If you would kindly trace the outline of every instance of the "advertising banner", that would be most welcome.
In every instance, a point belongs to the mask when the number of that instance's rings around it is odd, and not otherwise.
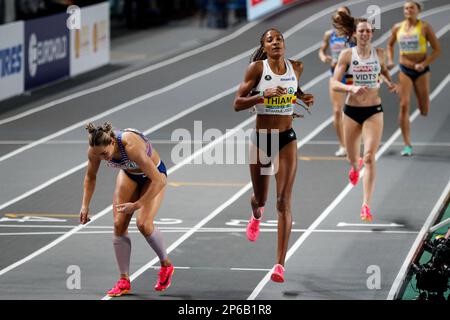
[[[247,21],[251,21],[279,8],[283,6],[294,2],[299,0],[247,0]]]
[[[24,23],[20,21],[0,26],[0,100],[22,93],[24,90]]]
[[[71,54],[70,74],[73,76],[88,71],[109,63],[110,55],[109,5],[108,1],[97,5],[82,7],[80,13],[80,29],[75,29],[71,30]]]
[[[68,77],[70,72],[70,37],[69,30],[66,25],[67,13],[63,13],[42,18],[25,21],[25,40],[25,91],[61,78]]]

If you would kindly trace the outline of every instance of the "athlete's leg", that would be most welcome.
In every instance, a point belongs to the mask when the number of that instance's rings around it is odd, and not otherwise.
[[[259,227],[267,198],[270,177],[271,165],[269,164],[265,166],[262,165],[259,156],[259,149],[251,141],[250,146],[250,173],[253,186],[253,193],[250,201],[252,209],[252,214],[246,228],[246,233],[248,241],[256,241],[259,235]]]
[[[358,171],[359,169],[360,151],[362,126],[357,122],[351,118],[344,114],[343,125],[344,137],[345,143],[347,150],[347,158],[350,164],[354,170]]]
[[[411,79],[401,71],[399,73],[399,80],[398,93],[400,101],[400,105],[399,116],[398,120],[402,135],[405,146],[411,146],[410,135],[410,122],[409,118],[410,104],[410,100],[411,92],[413,88],[413,83]]]
[[[138,229],[145,238],[155,252],[158,256],[160,260],[162,266],[167,266],[172,265],[167,255],[166,249],[164,244],[162,235],[158,228],[154,227],[154,219],[160,207],[164,197],[166,187],[164,187],[158,194],[157,196],[146,203],[142,206],[138,213],[136,221],[137,227]],[[151,181],[148,181],[142,188],[140,196],[141,196],[147,191],[151,184]]]
[[[121,279],[122,278],[128,279],[131,249],[131,242],[128,236],[128,225],[133,215],[127,215],[120,213],[116,210],[116,205],[123,203],[136,201],[139,196],[139,192],[137,184],[127,176],[123,170],[120,170],[116,179],[116,185],[113,198],[114,231],[114,242],[113,240],[116,258],[120,272]]]
[[[363,159],[365,167],[364,179],[363,183],[364,195],[363,204],[370,206],[371,201],[374,188],[376,172],[375,160],[375,156],[382,138],[383,126],[383,113],[381,112],[375,114],[366,120],[363,124],[362,134],[364,146],[364,154]]]
[[[267,200],[269,185],[270,175],[266,174],[265,173],[270,166],[262,165],[258,155],[258,158],[256,158],[259,151],[255,144],[251,143],[250,148],[251,159],[253,159],[250,164],[250,172],[253,189],[253,193],[251,197],[251,205],[254,217],[258,220],[261,216],[261,211],[257,209],[264,207]]]
[[[430,78],[431,74],[432,73],[428,72],[418,77],[414,83],[414,90],[417,98],[418,104],[419,109],[422,116],[427,116],[428,112],[429,112],[430,102],[429,92],[430,90]]]
[[[284,266],[292,225],[291,197],[297,169],[297,148],[296,139],[283,147],[278,156],[278,160],[279,164],[277,173],[275,174],[277,199],[276,205],[278,214],[278,235],[277,258],[277,263]]]
[[[343,112],[342,112],[345,102],[345,94],[341,93],[342,92],[337,92],[331,89],[331,80],[330,78],[329,93],[333,111],[333,124],[335,128],[340,147],[338,151],[345,147],[344,137],[343,130]],[[341,152],[335,154],[338,156],[342,156],[345,154]]]

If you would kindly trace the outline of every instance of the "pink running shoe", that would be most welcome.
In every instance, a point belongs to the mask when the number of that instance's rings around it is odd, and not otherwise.
[[[373,218],[371,214],[370,209],[368,205],[364,204],[361,209],[361,215],[360,213],[361,220],[365,221],[370,222],[374,219]]]
[[[359,167],[357,171],[354,170],[352,166],[350,170],[349,171],[349,178],[350,182],[352,185],[356,185],[358,183],[359,179],[359,172],[361,169],[363,164],[363,160],[361,158],[359,162]]]
[[[118,297],[122,295],[127,294],[131,289],[131,285],[130,280],[121,278],[122,279],[119,279],[115,286],[110,290],[107,293],[108,296],[113,297]]]
[[[170,286],[171,282],[171,278],[174,272],[174,268],[173,265],[171,265],[167,267],[162,266],[158,275],[158,279],[157,283],[154,288],[157,291],[163,291],[167,289]]]
[[[271,276],[271,280],[275,282],[280,282],[278,283],[284,282],[284,271],[285,271],[284,267],[280,264],[276,264],[274,267],[274,268],[273,272]]]
[[[246,230],[247,238],[248,240],[253,242],[256,241],[259,235],[260,229],[259,231],[259,226],[261,221],[264,208],[261,208],[261,215],[259,219],[255,219],[253,215],[254,214],[252,214],[247,226]]]

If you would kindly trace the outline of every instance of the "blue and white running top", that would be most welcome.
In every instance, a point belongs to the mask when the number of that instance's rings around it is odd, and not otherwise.
[[[336,32],[337,31],[333,30],[329,40],[329,45],[331,53],[332,59],[332,65],[335,65],[337,62],[341,51],[350,46],[347,39],[345,36],[339,37],[338,37]]]
[[[152,148],[151,144],[144,134],[135,129],[127,128],[128,129],[118,130],[113,133],[115,133],[119,149],[122,157],[118,160],[113,159],[107,162],[107,166],[125,170],[136,170],[140,169],[138,165],[133,161],[129,159],[126,153],[125,148],[122,142],[122,134],[125,132],[132,132],[138,135],[145,141],[146,147],[146,153],[150,158],[152,154]]]

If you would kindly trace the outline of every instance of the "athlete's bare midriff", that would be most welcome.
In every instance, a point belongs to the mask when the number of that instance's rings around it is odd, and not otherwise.
[[[346,104],[350,106],[360,107],[364,107],[373,106],[381,104],[381,99],[379,96],[379,88],[370,88],[364,95],[360,96],[355,95],[350,93],[346,101]]]
[[[292,115],[257,115],[256,124],[256,130],[258,131],[261,129],[266,129],[269,134],[271,130],[279,130],[279,132],[283,132],[292,128]]]
[[[415,64],[417,64],[421,63],[426,60],[427,55],[422,53],[418,54],[404,54],[400,55],[399,62],[401,64],[408,68],[413,69],[414,69]]]

